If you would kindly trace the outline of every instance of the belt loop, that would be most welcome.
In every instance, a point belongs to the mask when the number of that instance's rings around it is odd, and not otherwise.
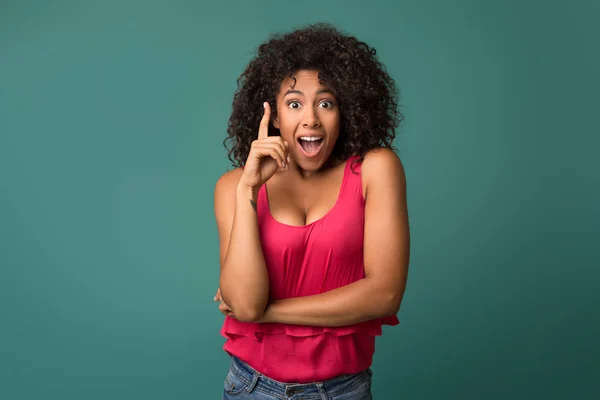
[[[323,383],[319,382],[315,384],[322,398],[322,400],[329,400],[329,397],[328,397],[326,392],[323,387]]]
[[[259,378],[261,374],[257,371],[254,371],[253,377],[252,380],[248,386],[245,390],[250,394],[256,385]]]
[[[368,375],[369,374],[372,378],[373,374],[373,370],[372,372],[371,368],[367,368]]]

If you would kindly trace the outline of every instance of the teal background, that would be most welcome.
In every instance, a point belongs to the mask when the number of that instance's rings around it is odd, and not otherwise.
[[[598,105],[600,58],[598,49],[600,2],[510,1],[248,2],[140,1],[2,1],[0,12],[0,398],[9,400],[50,399],[219,399],[228,365],[219,331],[223,318],[212,299],[218,284],[218,242],[211,195],[217,178],[229,168],[223,143],[236,80],[257,47],[271,32],[288,30],[312,22],[329,21],[374,46],[400,87],[405,120],[395,142],[407,172],[412,244],[409,283],[396,328],[387,327],[378,341],[373,368],[374,397],[381,399],[600,399],[600,310],[598,292],[600,277],[600,205]]]

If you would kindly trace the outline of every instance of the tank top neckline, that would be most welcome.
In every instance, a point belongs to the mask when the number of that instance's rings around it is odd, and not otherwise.
[[[270,220],[276,224],[287,228],[296,229],[304,229],[309,228],[316,224],[321,222],[326,219],[329,215],[333,213],[338,206],[342,197],[346,184],[349,167],[354,157],[349,157],[345,162],[343,174],[342,181],[339,192],[335,202],[331,209],[324,215],[320,218],[308,224],[304,225],[292,225],[281,222],[275,219],[271,213],[270,206],[268,198],[267,185],[265,182],[264,186],[264,193],[263,193],[266,211]]]

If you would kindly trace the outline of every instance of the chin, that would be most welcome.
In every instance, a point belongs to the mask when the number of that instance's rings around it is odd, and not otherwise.
[[[316,172],[322,169],[327,163],[332,153],[328,153],[325,157],[311,158],[307,158],[300,155],[296,158],[294,160],[298,167],[304,171],[311,172]]]

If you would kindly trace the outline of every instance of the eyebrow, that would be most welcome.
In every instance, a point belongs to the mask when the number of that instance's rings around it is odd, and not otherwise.
[[[305,94],[301,91],[293,89],[289,89],[284,95],[283,97],[287,96],[289,94],[298,94],[303,95]],[[321,89],[316,92],[317,95],[327,93],[334,95],[333,91],[329,89]]]

